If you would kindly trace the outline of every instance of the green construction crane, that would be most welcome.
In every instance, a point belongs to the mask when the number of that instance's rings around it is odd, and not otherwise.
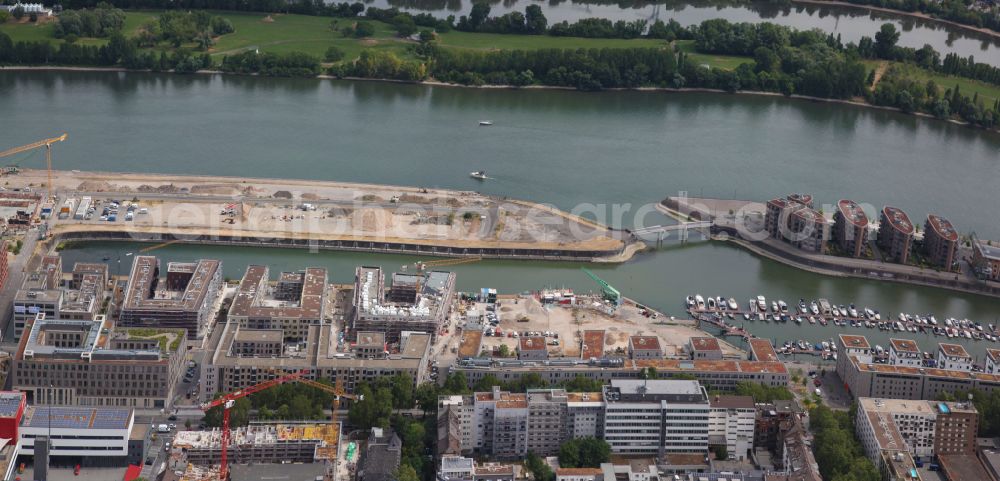
[[[601,286],[604,298],[614,303],[615,306],[620,306],[622,301],[621,293],[615,288],[605,281],[586,268],[581,268],[589,277]]]

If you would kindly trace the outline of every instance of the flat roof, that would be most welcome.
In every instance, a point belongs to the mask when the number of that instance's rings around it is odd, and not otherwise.
[[[603,400],[603,392],[566,392],[567,402],[572,403],[599,402]]]
[[[215,276],[221,266],[221,261],[217,260],[202,259],[194,263],[183,263],[171,262],[168,266],[168,271],[179,272],[188,272],[185,264],[190,266],[190,270],[193,274],[182,292],[178,295],[167,298],[157,297],[151,297],[154,282],[157,278],[159,261],[155,256],[135,256],[126,292],[122,310],[134,310],[157,311],[169,310],[178,311],[197,311],[208,294],[211,279]]]
[[[777,354],[770,341],[766,339],[755,338],[750,340],[750,347],[754,360],[768,362],[778,362],[779,360]]]
[[[693,351],[721,351],[721,347],[717,339],[713,337],[690,337],[690,344]]]
[[[694,380],[660,379],[653,380],[631,379],[611,379],[610,386],[619,390],[624,393],[641,393],[645,395],[670,394],[689,395],[698,395],[702,394],[702,389],[701,385],[698,381]]]
[[[51,427],[56,428],[79,429],[124,429],[129,427],[133,412],[129,409],[101,407],[97,408],[92,408],[52,406],[28,406],[25,411],[21,424],[22,427],[43,428]]]
[[[11,418],[15,416],[18,410],[25,399],[25,394],[20,391],[2,391],[0,394],[0,418]]]
[[[235,341],[248,342],[282,342],[283,336],[283,331],[276,329],[241,329],[235,336]]]
[[[737,409],[755,409],[754,399],[750,396],[730,395],[715,395],[710,397],[710,406],[714,408]]]
[[[970,481],[989,480],[991,478],[978,457],[970,454],[940,454],[938,457],[943,469],[946,469],[952,480],[959,481]]]
[[[869,220],[867,216],[859,204],[852,200],[846,199],[841,199],[838,203],[838,208],[841,214],[845,219],[856,227],[867,227]]]
[[[711,372],[736,372],[759,373],[772,373],[777,374],[788,373],[783,363],[779,362],[745,361],[717,360],[684,360],[662,359],[642,359],[633,361],[635,368],[653,367],[662,372],[684,372],[688,371]]]
[[[477,329],[466,329],[463,332],[458,351],[459,358],[475,357],[478,356],[481,348],[483,333]]]
[[[640,350],[654,350],[662,352],[658,337],[654,336],[630,336],[630,343],[633,349]]]
[[[871,347],[866,337],[861,335],[844,334],[840,334],[839,337],[844,347],[849,348],[870,350]]]
[[[594,357],[598,358],[603,357],[604,350],[605,332],[604,330],[585,330],[583,334],[581,352],[581,359],[587,359]]]
[[[531,337],[521,337],[519,340],[519,349],[522,351],[545,351],[547,350],[545,338],[538,336],[533,336]]]
[[[321,319],[323,315],[323,305],[327,282],[327,272],[325,268],[310,267],[301,272],[283,272],[278,276],[283,282],[302,280],[302,289],[298,302],[282,302],[277,305],[266,305],[270,267],[261,265],[249,265],[243,276],[229,312],[229,316],[257,319]]]
[[[883,216],[893,229],[903,234],[908,235],[913,234],[915,228],[905,212],[898,208],[888,206],[884,206],[883,211],[882,210]]]
[[[927,224],[929,224],[939,237],[952,242],[957,241],[959,237],[957,232],[951,223],[951,222],[944,218],[934,214],[929,214],[927,217]]]
[[[385,347],[385,333],[383,332],[362,331],[357,333],[357,347],[378,347],[384,349]]]
[[[602,468],[560,468],[556,469],[556,476],[582,476],[599,475],[603,473]]]
[[[898,352],[909,353],[920,353],[919,347],[915,341],[907,339],[903,339],[891,338],[890,341],[891,346],[894,350]]]
[[[946,355],[951,357],[966,358],[972,358],[967,351],[962,345],[949,343],[939,343],[939,347],[940,351]]]

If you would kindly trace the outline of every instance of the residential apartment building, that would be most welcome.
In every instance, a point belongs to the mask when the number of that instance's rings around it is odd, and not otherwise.
[[[628,354],[630,359],[662,359],[664,356],[658,337],[654,336],[630,336],[628,344]]]
[[[900,452],[915,459],[932,459],[936,456],[953,455],[975,455],[978,425],[978,413],[970,403],[870,398],[859,398],[858,403],[858,415],[856,421],[857,433],[866,453],[877,465],[886,464],[882,458],[887,451],[892,461],[898,461]]]
[[[851,200],[843,199],[838,202],[838,207],[834,214],[834,223],[832,234],[834,240],[842,252],[854,258],[862,257],[865,253],[868,240],[868,229],[869,219],[859,204]]]
[[[986,350],[986,356],[984,364],[984,372],[988,374],[1000,374],[1000,349],[988,348]]]
[[[955,256],[957,252],[959,243],[959,236],[951,222],[944,218],[933,214],[928,214],[924,230],[923,249],[928,261],[949,271],[957,260]]]
[[[1000,248],[974,238],[973,247],[973,259],[972,263],[977,273],[981,278],[995,281],[1000,281]]]
[[[983,372],[972,372],[971,359],[961,346],[943,343],[939,350],[939,357],[944,357],[943,362],[939,358],[938,367],[923,367],[876,362],[870,344],[864,336],[840,334],[837,341],[838,349],[837,371],[851,395],[857,397],[888,398],[917,400],[935,399],[942,393],[951,393],[976,389],[989,392],[1000,388],[1000,375]]]
[[[27,323],[33,320],[40,313],[51,319],[84,320],[93,320],[100,312],[108,283],[108,268],[106,264],[94,263],[75,263],[71,282],[66,286],[62,285],[62,264],[60,256],[44,256],[38,269],[26,276],[12,303],[12,317],[14,324],[15,338],[19,340]]]
[[[460,359],[449,370],[464,375],[470,388],[487,375],[494,376],[504,382],[515,382],[528,373],[536,374],[549,384],[556,384],[571,380],[578,376],[606,382],[616,379],[640,379],[646,369],[653,368],[659,375],[682,374],[694,376],[698,381],[716,390],[726,392],[734,390],[741,381],[774,386],[786,386],[789,379],[789,373],[783,363],[775,361],[725,360],[630,359],[608,357],[586,359],[554,358],[543,361],[529,361],[505,359],[488,359],[474,358]],[[770,348],[771,356],[777,357]]]
[[[477,464],[474,459],[466,457],[448,455],[441,458],[440,466],[437,473],[437,479],[442,481],[446,480],[451,481],[514,481],[515,477],[514,466],[509,464],[491,463]]]
[[[422,274],[394,273],[388,290],[384,285],[384,280],[381,268],[362,266],[356,269],[352,319],[351,335],[360,331],[371,331],[384,332],[388,342],[398,342],[402,331],[415,331],[435,334],[446,318],[450,311],[456,278],[454,273],[438,271],[432,271]]]
[[[241,327],[251,329],[280,329],[289,340],[301,340],[307,337],[309,326],[321,324],[327,315],[327,271],[323,268],[308,268],[299,272],[282,272],[274,286],[269,284],[269,267],[261,265],[252,265],[247,268],[228,313],[228,320],[239,323]]]
[[[24,277],[21,288],[16,293],[12,303],[12,321],[14,325],[14,340],[20,340],[22,336],[26,325],[34,320],[38,314],[43,314],[48,318],[58,318],[58,311],[62,301],[62,290],[60,289],[62,276],[62,264],[60,256],[43,256],[38,268]]]
[[[789,217],[788,230],[789,234],[785,240],[797,248],[807,251],[821,254],[825,252],[826,240],[829,236],[829,227],[826,218],[820,213],[808,207],[803,207],[792,211]]]
[[[653,455],[661,457],[667,453],[706,453],[708,449],[710,405],[706,389],[697,381],[677,380],[635,380],[615,379],[604,388],[605,405],[603,439],[610,445],[612,453],[626,455]]]
[[[178,338],[162,347],[158,338],[134,338],[123,330],[115,331],[110,322],[100,315],[94,320],[73,320],[47,319],[41,314],[29,324],[15,354],[11,371],[11,382],[14,389],[26,392],[30,404],[104,406],[151,408],[163,408],[169,406],[177,379],[181,371],[185,346],[183,330],[163,333]]]
[[[222,289],[222,261],[202,259],[194,263],[171,262],[167,265],[166,279],[160,279],[160,262],[155,256],[135,256],[117,325],[130,327],[179,328],[187,330],[188,339],[199,339],[204,337],[215,317],[215,306]]]
[[[880,220],[877,238],[877,245],[881,250],[885,259],[894,262],[904,264],[908,261],[915,230],[913,225],[906,213],[896,207],[884,206],[880,214]]]
[[[914,340],[890,338],[889,357],[889,363],[896,366],[902,366],[921,367],[923,363],[922,355],[916,342]]]
[[[748,396],[722,395],[713,395],[710,400],[709,427],[709,445],[725,445],[730,459],[741,460],[748,459],[753,449],[755,438],[754,439],[756,409],[752,397]]]
[[[971,355],[966,350],[963,345],[948,343],[939,343],[937,359],[937,367],[948,370],[971,371],[973,362]]]
[[[517,350],[517,357],[521,360],[543,360],[548,358],[548,354],[545,337],[533,336],[531,337],[520,337]]]
[[[722,360],[723,354],[718,339],[714,337],[691,337],[689,340],[689,348],[691,359],[698,360]]]
[[[212,336],[213,344],[208,346],[209,354],[201,365],[201,383],[200,400],[206,401],[217,392],[229,392],[272,379],[284,372],[311,371],[306,377],[313,379],[341,380],[346,391],[351,394],[360,382],[373,382],[380,377],[406,374],[414,380],[414,387],[424,380],[431,341],[431,335],[423,333],[407,333],[396,347],[378,352],[367,350],[361,355],[338,341],[336,333],[330,324],[310,325],[305,338],[300,342],[290,342],[280,330],[243,329],[237,322],[231,321],[220,327],[221,333]]]
[[[829,235],[829,226],[823,215],[813,209],[813,200],[811,195],[805,194],[792,194],[782,198],[777,198],[767,201],[765,215],[765,228],[771,238],[782,240],[804,250],[822,253],[825,248],[825,242]]]

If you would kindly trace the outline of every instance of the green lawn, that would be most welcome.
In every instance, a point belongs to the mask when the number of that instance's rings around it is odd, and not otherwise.
[[[680,51],[685,52],[690,60],[699,64],[703,64],[713,68],[728,70],[733,70],[745,63],[753,64],[753,59],[747,57],[720,55],[701,54],[696,52],[693,40],[679,40],[675,42]]]
[[[986,105],[991,106],[998,99],[1000,99],[1000,87],[983,82],[971,79],[957,77],[933,72],[910,65],[902,66],[907,76],[923,82],[929,80],[933,80],[942,90],[942,94],[945,89],[953,89],[957,84],[961,93],[968,96],[971,96],[978,93],[979,98],[983,100]],[[866,61],[864,62],[870,69],[874,69],[879,62],[875,61]]]

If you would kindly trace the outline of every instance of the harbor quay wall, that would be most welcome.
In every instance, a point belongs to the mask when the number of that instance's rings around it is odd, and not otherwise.
[[[456,257],[478,257],[494,259],[543,260],[564,261],[594,261],[622,255],[626,250],[628,243],[617,249],[598,250],[542,249],[498,247],[463,247],[440,244],[424,244],[370,240],[297,238],[260,238],[249,236],[219,235],[196,235],[184,233],[161,232],[157,233],[102,230],[98,231],[71,231],[55,233],[54,242],[79,241],[163,242],[170,242],[200,245],[219,245],[249,247],[297,248],[304,249],[350,251],[358,252]]]

